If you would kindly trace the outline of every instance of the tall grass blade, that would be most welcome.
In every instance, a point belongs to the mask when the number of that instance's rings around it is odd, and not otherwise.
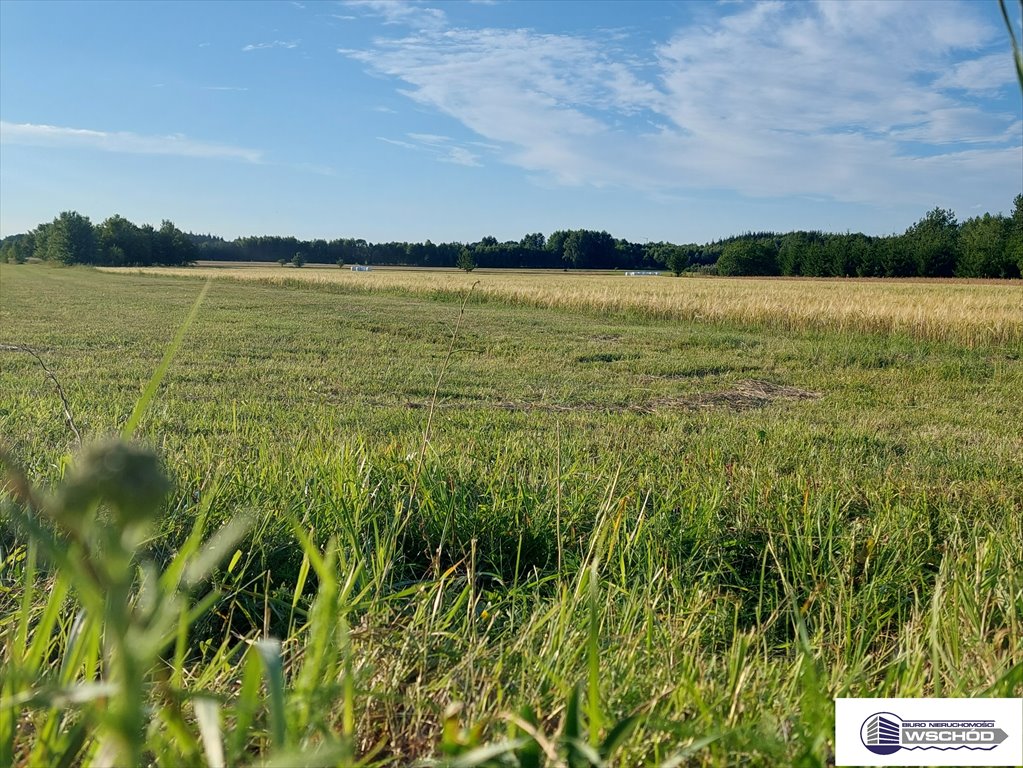
[[[138,424],[156,393],[169,367],[180,348],[185,336],[198,314],[200,308],[212,284],[212,278],[208,278],[204,284],[184,321],[178,328],[161,361],[148,382],[133,411],[121,431],[122,438],[127,439],[132,437]]]
[[[226,764],[224,752],[220,713],[220,705],[216,700],[204,697],[198,697],[193,700],[197,723],[200,733],[203,748],[209,768],[225,768]]]
[[[1011,44],[1014,62],[1021,89],[1023,91],[1023,50],[1021,50],[1021,42],[1017,40],[1015,29],[1010,18],[1006,5],[1005,0],[999,0],[1000,9],[1007,29],[1010,37]],[[1021,13],[1023,13],[1023,0],[1019,1]]]
[[[269,700],[268,704],[270,724],[271,743],[275,749],[284,749],[287,745],[287,719],[283,663],[280,642],[271,638],[257,641],[254,646],[262,662]]]

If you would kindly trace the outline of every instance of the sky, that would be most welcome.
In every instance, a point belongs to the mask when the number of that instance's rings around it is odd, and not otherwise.
[[[141,224],[170,219],[183,230],[227,236],[274,234],[313,238],[361,237],[371,241],[476,241],[489,234],[503,241],[557,229],[594,228],[637,242],[701,243],[748,231],[901,232],[936,206],[952,209],[961,220],[987,212],[1008,214],[1023,185],[1023,105],[997,0],[804,2],[382,2],[21,2],[0,1],[0,236],[23,232],[65,210],[78,210],[97,223],[116,213]],[[1010,13],[1019,29],[1019,5],[1010,1]]]

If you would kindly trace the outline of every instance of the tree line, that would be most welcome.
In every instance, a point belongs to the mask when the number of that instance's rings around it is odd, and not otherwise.
[[[78,212],[65,212],[29,232],[0,240],[0,261],[23,261],[32,258],[63,263],[121,266],[179,265],[201,260],[328,264],[354,264],[431,267],[490,268],[667,270],[679,275],[690,272],[742,275],[909,277],[964,277],[1019,278],[1023,269],[1023,195],[1016,196],[1011,216],[985,214],[959,222],[952,211],[935,208],[901,234],[878,236],[801,231],[783,233],[753,232],[704,244],[635,243],[595,230],[558,230],[549,235],[529,233],[517,241],[500,242],[490,235],[472,243],[394,242],[374,243],[355,238],[301,240],[285,236],[241,237],[231,241],[209,234],[184,233],[168,220],[158,230],[149,225],[138,226],[116,214],[96,226]]]
[[[111,266],[168,266],[189,264],[200,258],[198,247],[191,236],[178,229],[172,222],[164,220],[158,230],[149,224],[139,226],[118,215],[111,216],[98,225],[93,225],[89,218],[73,211],[61,212],[52,222],[40,224],[28,233],[6,237],[0,244],[0,261],[23,262],[31,258],[71,265],[76,264]]]

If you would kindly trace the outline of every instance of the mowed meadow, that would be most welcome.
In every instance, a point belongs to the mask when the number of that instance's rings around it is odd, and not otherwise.
[[[787,330],[825,329],[838,331],[899,333],[924,339],[955,340],[969,345],[988,342],[1023,342],[1023,319],[1021,315],[1021,285],[1014,281],[850,279],[836,280],[749,278],[727,280],[687,276],[683,282],[610,272],[563,272],[532,270],[481,270],[468,273],[449,269],[374,268],[371,272],[354,272],[348,268],[309,266],[299,269],[286,266],[207,264],[199,268],[100,268],[106,271],[158,275],[207,276],[275,285],[299,287],[308,284],[344,292],[387,291],[439,298],[458,298],[472,287],[476,298],[550,309],[558,308],[634,314],[670,320],[742,323],[746,328],[766,327]]]
[[[113,271],[0,265],[0,434],[9,471],[0,534],[1,764],[613,766],[829,765],[834,761],[834,696],[1019,696],[1023,688],[1023,287],[1017,283],[634,278],[624,276],[259,268]],[[78,446],[131,431],[163,462],[158,478],[136,454]],[[125,512],[151,495],[155,512],[144,521]],[[74,490],[93,493],[75,518]]]

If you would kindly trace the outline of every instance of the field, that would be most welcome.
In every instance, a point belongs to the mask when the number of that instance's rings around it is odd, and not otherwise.
[[[174,485],[138,555],[171,572],[201,537],[244,514],[252,527],[225,550],[205,582],[175,597],[205,612],[179,610],[150,668],[135,672],[146,714],[137,744],[108,690],[73,696],[54,693],[100,679],[104,639],[81,584],[51,562],[8,517],[1,523],[0,630],[7,673],[0,716],[0,763],[54,764],[61,755],[99,763],[123,734],[121,752],[162,764],[409,765],[420,759],[455,765],[826,765],[834,760],[834,696],[1019,696],[1023,690],[1023,290],[1019,284],[627,278],[615,275],[509,274],[263,268],[130,272],[3,265],[0,270],[0,440],[31,482],[44,489],[60,483],[77,443],[54,379],[85,442],[122,431],[176,332],[187,331],[135,434],[160,454]],[[185,319],[211,274],[208,291],[190,327]]]
[[[632,277],[611,273],[481,270],[470,273],[452,270],[377,268],[366,274],[337,268],[258,266],[250,263],[244,266],[219,265],[200,268],[150,268],[142,271],[149,274],[205,276],[295,287],[310,284],[337,291],[389,291],[453,299],[462,295],[475,284],[475,297],[548,309],[586,309],[604,312],[628,312],[668,320],[742,323],[747,328],[767,327],[784,330],[827,329],[840,331],[900,333],[923,339],[954,340],[968,345],[994,341],[1023,343],[1020,284],[1006,281],[860,280],[824,280],[747,278],[726,280],[691,277],[682,282],[668,278]],[[108,269],[113,272],[138,270]]]

